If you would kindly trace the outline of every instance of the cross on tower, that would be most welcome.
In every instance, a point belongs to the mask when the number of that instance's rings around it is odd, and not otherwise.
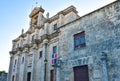
[[[36,8],[38,6],[38,2],[39,1],[35,0]]]

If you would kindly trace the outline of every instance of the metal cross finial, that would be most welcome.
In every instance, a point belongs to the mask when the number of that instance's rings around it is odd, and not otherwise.
[[[39,1],[35,0],[36,8],[38,4],[38,2]]]
[[[36,2],[36,7],[38,3],[39,2]]]

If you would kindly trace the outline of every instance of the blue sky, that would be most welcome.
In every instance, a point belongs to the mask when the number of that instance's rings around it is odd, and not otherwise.
[[[30,18],[29,20],[29,15],[31,11],[36,5],[36,1],[38,2],[37,6],[42,6],[45,10],[44,16],[48,12],[50,13],[50,17],[54,15],[58,12],[66,8],[71,5],[74,5],[77,9],[79,13],[80,16],[82,16],[88,13],[105,5],[114,1],[116,0],[1,0],[0,3],[0,71],[3,70],[8,71],[9,65],[9,60],[10,56],[9,55],[9,51],[11,50],[12,44],[12,40],[19,36],[21,33],[22,28],[26,29],[25,30],[25,31],[29,28],[29,24]]]

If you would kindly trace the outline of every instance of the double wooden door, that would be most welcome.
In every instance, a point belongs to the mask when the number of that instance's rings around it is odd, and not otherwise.
[[[86,65],[84,66],[78,66],[73,68],[74,70],[74,81],[89,81],[88,72],[88,66]]]

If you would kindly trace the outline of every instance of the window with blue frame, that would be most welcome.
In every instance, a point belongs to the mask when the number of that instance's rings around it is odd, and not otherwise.
[[[74,46],[75,50],[77,48],[85,47],[86,46],[85,37],[85,31],[83,31],[74,35]]]
[[[53,49],[53,53],[57,53],[57,46],[54,46]]]

